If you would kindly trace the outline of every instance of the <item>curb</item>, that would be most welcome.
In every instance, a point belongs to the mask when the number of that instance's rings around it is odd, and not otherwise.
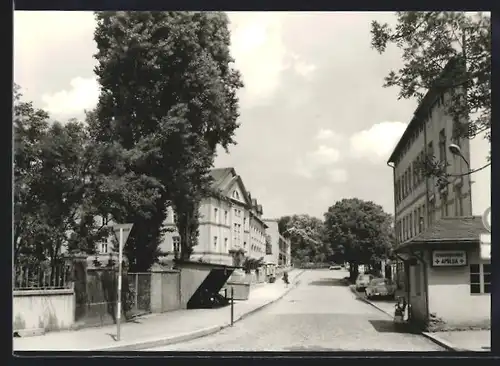
[[[449,351],[457,352],[462,351],[466,351],[461,349],[454,346],[454,345],[438,336],[428,332],[421,332],[422,335],[426,338],[430,340],[440,346],[448,350]]]
[[[462,350],[452,345],[452,344],[433,334],[432,333],[419,331],[420,334],[431,341],[449,351],[457,352]],[[387,311],[379,307],[375,304],[367,299],[363,297],[357,292],[353,286],[349,286],[350,290],[354,293],[356,297],[392,318],[393,318],[393,314],[388,313]]]
[[[296,275],[293,282],[285,292],[277,298],[254,309],[244,314],[243,314],[234,321],[244,320],[243,319],[255,313],[280,300],[285,296],[293,289],[297,287],[299,283],[300,282],[296,280],[305,272],[303,271]]]
[[[131,344],[126,344],[97,349],[96,351],[137,351],[151,348],[155,348],[189,341],[217,333],[226,328],[230,327],[230,323],[225,323],[227,324],[214,326],[191,332],[167,338],[142,341]],[[281,295],[277,298],[256,308],[251,310],[235,319],[234,322],[235,323],[259,311],[283,298],[286,295],[300,283],[296,280],[305,272],[303,271],[296,275],[290,287]]]

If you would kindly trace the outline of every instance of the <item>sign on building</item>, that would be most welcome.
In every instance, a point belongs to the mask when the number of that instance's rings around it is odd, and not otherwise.
[[[484,226],[487,231],[491,232],[491,207],[490,207],[486,209],[482,216],[482,221]]]
[[[467,258],[466,251],[462,250],[436,250],[432,252],[432,266],[437,267],[463,266],[467,265]]]
[[[481,234],[480,237],[480,255],[482,260],[485,260],[490,261],[491,259],[491,234]]]

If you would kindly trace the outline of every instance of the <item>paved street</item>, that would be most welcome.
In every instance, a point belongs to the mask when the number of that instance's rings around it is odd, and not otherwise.
[[[394,329],[392,319],[383,313],[362,301],[358,300],[348,287],[342,284],[342,278],[348,275],[346,271],[311,270],[303,274],[297,287],[281,300],[235,324],[233,328],[227,328],[216,334],[188,342],[147,350],[151,351],[444,351],[440,347],[420,335],[401,333]]]

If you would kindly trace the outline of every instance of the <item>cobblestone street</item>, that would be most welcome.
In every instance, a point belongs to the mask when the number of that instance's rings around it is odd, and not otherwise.
[[[348,275],[346,271],[311,270],[302,275],[299,285],[281,300],[263,310],[256,313],[217,334],[188,342],[159,348],[149,349],[149,351],[445,351],[419,334],[402,333],[395,329],[391,318],[368,304],[358,299],[343,282],[342,278]]]

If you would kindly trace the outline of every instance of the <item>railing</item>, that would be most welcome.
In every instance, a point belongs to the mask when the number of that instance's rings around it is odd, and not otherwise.
[[[72,284],[69,277],[69,267],[65,264],[58,264],[52,267],[42,264],[36,264],[34,265],[19,266],[13,268],[13,289],[17,290],[52,289],[62,289],[71,288]]]

